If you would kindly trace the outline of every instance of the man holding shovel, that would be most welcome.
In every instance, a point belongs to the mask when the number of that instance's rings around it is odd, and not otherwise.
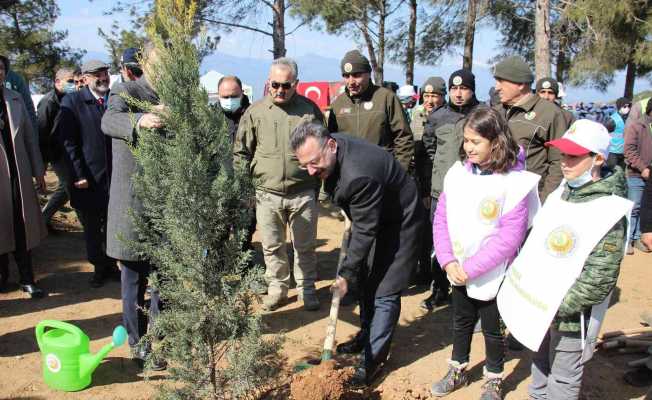
[[[360,309],[361,329],[347,348],[352,352],[362,352],[361,360],[353,378],[352,385],[367,385],[372,381],[387,358],[393,333],[399,317],[401,291],[408,286],[411,273],[418,258],[420,225],[423,218],[423,208],[420,202],[416,185],[394,157],[376,145],[342,134],[331,134],[322,125],[311,122],[303,122],[295,128],[291,137],[291,146],[302,168],[306,169],[311,176],[316,176],[324,181],[324,189],[336,205],[342,208],[352,223],[351,234],[346,255],[341,264],[334,286],[339,289],[339,295],[344,296],[351,285],[357,283],[361,291]]]

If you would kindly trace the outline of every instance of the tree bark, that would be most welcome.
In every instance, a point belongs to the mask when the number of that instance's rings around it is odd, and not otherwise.
[[[636,76],[636,64],[634,60],[633,53],[630,56],[630,60],[628,61],[626,73],[625,87],[623,96],[633,100],[634,91],[634,87]]]
[[[567,64],[568,62],[567,58],[568,36],[567,37],[568,32],[567,25],[566,26],[567,21],[563,21],[563,23],[560,27],[558,34],[558,46],[556,59],[555,78],[559,83],[564,82],[567,69]]]
[[[384,79],[385,37],[385,25],[387,16],[386,7],[386,0],[381,0],[379,5],[378,38],[378,63],[376,73],[376,77],[378,81],[378,86],[383,86]]]
[[[550,45],[551,36],[549,14],[550,16],[550,0],[536,0],[535,29],[535,74],[537,80],[542,78],[551,76]]]
[[[464,48],[463,61],[463,68],[465,69],[472,70],[473,58],[474,37],[477,15],[477,4],[478,0],[468,0],[467,7],[466,27]]]
[[[274,0],[273,7],[272,6],[273,16],[272,29],[273,49],[272,51],[274,59],[285,57],[286,53],[285,40],[285,23],[284,18],[286,9],[285,0]]]
[[[417,0],[410,0],[410,23],[408,31],[408,43],[406,53],[406,65],[405,80],[407,85],[414,85],[414,69],[415,59],[416,37],[417,15]]]
[[[369,24],[367,11],[364,10],[360,24],[359,28],[361,31],[366,44],[370,63],[373,71],[374,81],[377,85],[382,85],[382,73],[379,74],[378,60],[377,60],[375,48],[373,41],[369,32],[368,24]]]

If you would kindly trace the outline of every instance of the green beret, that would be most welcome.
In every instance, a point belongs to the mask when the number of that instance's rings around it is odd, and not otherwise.
[[[495,65],[493,74],[495,78],[505,80],[516,83],[531,83],[535,80],[530,67],[523,58],[516,56],[512,56],[504,59]]]
[[[545,89],[549,89],[553,91],[556,97],[557,96],[559,95],[559,85],[558,83],[555,79],[548,77],[541,79],[537,81],[536,86],[536,92],[538,93],[540,90]]]
[[[367,58],[361,54],[358,50],[351,50],[345,54],[341,62],[341,68],[342,74],[351,74],[358,73],[371,72],[371,66]]]
[[[443,78],[439,77],[429,77],[424,84],[422,88],[422,93],[435,93],[444,96],[447,94],[446,83]]]

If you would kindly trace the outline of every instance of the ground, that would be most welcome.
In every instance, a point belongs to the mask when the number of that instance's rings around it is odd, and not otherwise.
[[[96,370],[90,387],[78,393],[55,392],[46,386],[42,378],[40,355],[34,336],[34,327],[40,320],[49,319],[68,321],[78,326],[91,338],[91,350],[95,352],[109,341],[113,328],[122,322],[119,282],[110,282],[100,289],[91,289],[87,282],[92,270],[85,258],[83,237],[74,213],[67,208],[64,213],[57,213],[55,225],[60,231],[50,235],[33,253],[35,271],[40,285],[49,292],[49,297],[39,300],[30,300],[14,285],[0,295],[0,353],[1,399],[147,399],[155,397],[156,385],[165,380],[165,373],[153,373],[146,382],[128,357],[128,346],[122,346],[111,353]],[[445,307],[429,313],[419,308],[419,303],[426,295],[424,287],[412,287],[403,296],[400,324],[396,332],[391,357],[369,398],[394,399],[425,399],[431,383],[445,374],[451,350],[451,310]],[[296,301],[296,292],[290,291],[290,304],[264,317],[268,333],[284,332],[287,338],[283,351],[287,359],[287,376],[294,362],[319,354],[326,328],[330,298],[328,286],[332,281],[340,244],[343,223],[323,209],[318,232],[318,256],[320,269],[319,296],[323,306],[319,312],[304,312]],[[652,256],[638,252],[626,258],[622,266],[615,303],[607,314],[603,330],[638,327],[641,312],[652,309],[652,300],[649,287]],[[625,384],[621,378],[627,362],[640,356],[599,351],[586,367],[583,391],[583,399],[643,399],[648,388],[634,388]],[[529,356],[527,351],[508,353],[505,385],[506,399],[526,399],[529,380]],[[483,341],[480,333],[473,338],[470,386],[446,397],[453,400],[478,398],[482,382]],[[358,322],[358,309],[342,307],[337,331],[337,340],[342,342],[355,333]],[[289,399],[289,385],[280,385],[267,393],[266,398]],[[50,190],[55,184],[50,172],[48,179]],[[10,281],[15,282],[16,272],[12,266]]]

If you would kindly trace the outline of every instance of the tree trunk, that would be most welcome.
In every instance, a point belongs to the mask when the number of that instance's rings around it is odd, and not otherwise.
[[[536,0],[535,31],[535,74],[537,80],[542,78],[551,76],[550,47],[550,42],[551,38],[549,17],[550,11],[550,0]]]
[[[466,23],[465,41],[464,45],[463,66],[461,66],[465,69],[472,70],[473,58],[474,37],[477,15],[477,4],[478,0],[468,0]]]
[[[633,54],[632,54],[629,61],[627,65],[625,85],[624,93],[624,97],[631,99],[633,99],[634,91],[634,87],[636,76],[636,64],[634,61]]]
[[[273,13],[272,31],[273,47],[273,58],[276,59],[281,57],[285,57],[286,53],[285,40],[285,25],[284,20],[286,7],[285,4],[285,0],[274,0],[272,9]]]
[[[375,47],[373,41],[369,32],[368,23],[368,15],[366,10],[365,10],[362,17],[359,28],[361,30],[366,44],[370,62],[373,71],[374,77],[374,83],[382,86],[382,71],[379,75],[379,70],[378,61],[376,56]]]
[[[407,85],[414,85],[414,69],[415,57],[416,37],[417,15],[417,0],[410,0],[410,23],[408,33],[408,42],[406,54],[406,65],[405,80]]]
[[[380,2],[379,12],[378,31],[378,63],[376,73],[376,77],[378,81],[378,86],[383,86],[384,78],[384,71],[385,37],[385,25],[387,16],[385,8],[385,2],[384,0]]]
[[[558,47],[556,59],[555,78],[559,83],[564,82],[567,69],[567,65],[568,61],[567,59],[568,37],[568,30],[566,25],[567,21],[563,21],[559,29],[558,35]]]

